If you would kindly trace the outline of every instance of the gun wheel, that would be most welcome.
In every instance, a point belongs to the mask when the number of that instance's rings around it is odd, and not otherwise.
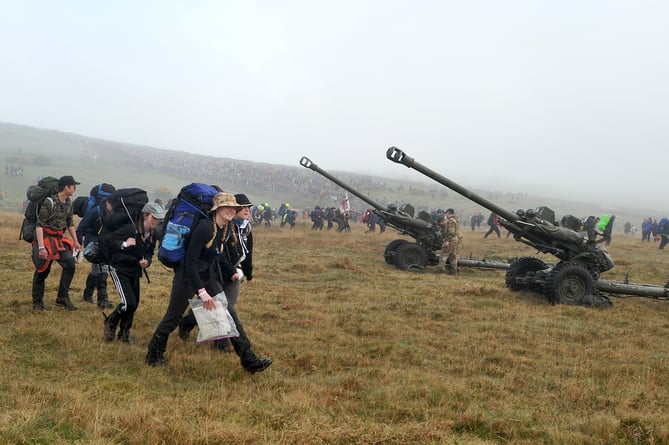
[[[553,304],[579,305],[584,304],[588,297],[594,293],[594,280],[592,276],[585,266],[574,262],[560,262],[553,268],[548,277],[546,285],[546,294],[549,300]]]
[[[427,261],[427,252],[420,246],[414,243],[407,242],[398,247],[395,254],[395,263],[398,268],[402,270],[415,271],[420,271],[425,270]]]
[[[524,282],[520,282],[515,278],[522,278],[534,276],[536,272],[544,270],[548,268],[545,262],[538,258],[534,257],[522,257],[511,264],[505,275],[505,283],[507,288],[513,291],[517,291],[522,290],[528,287]]]
[[[387,264],[395,264],[395,255],[397,250],[400,246],[404,244],[409,243],[409,241],[404,239],[397,239],[390,242],[386,247],[384,253],[384,259]]]

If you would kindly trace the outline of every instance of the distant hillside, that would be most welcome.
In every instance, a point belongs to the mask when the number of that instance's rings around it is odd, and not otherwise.
[[[345,193],[342,189],[320,175],[298,165],[294,167],[266,164],[222,157],[214,157],[111,141],[76,134],[0,122],[0,155],[5,165],[5,175],[0,182],[6,197],[0,203],[0,207],[8,209],[19,208],[28,185],[39,176],[73,174],[82,184],[80,190],[83,195],[94,185],[102,181],[109,182],[119,187],[137,186],[146,189],[152,197],[168,198],[175,195],[183,184],[196,181],[217,184],[227,191],[245,193],[255,202],[267,202],[276,208],[283,202],[289,202],[294,209],[310,209],[316,205],[338,206]],[[488,211],[435,182],[410,181],[332,171],[331,174],[375,201],[385,205],[409,202],[420,209],[428,209],[453,207],[466,216],[479,211],[487,215]],[[627,220],[639,227],[643,218],[648,216],[661,217],[659,213],[636,209],[605,209],[593,204],[499,191],[473,191],[509,210],[533,208],[543,205],[550,207],[560,216],[567,214],[583,217],[591,214],[616,213],[619,227]],[[370,206],[351,195],[352,208],[362,211]],[[22,169],[22,176],[9,176],[11,168]]]

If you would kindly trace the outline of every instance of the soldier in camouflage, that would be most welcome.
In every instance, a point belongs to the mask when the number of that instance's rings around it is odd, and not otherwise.
[[[449,208],[444,215],[440,217],[439,224],[441,233],[444,241],[442,247],[439,264],[439,268],[442,273],[448,273],[456,276],[458,271],[457,266],[459,248],[462,242],[462,235],[460,231],[460,223],[453,209]],[[445,268],[448,261],[448,269]]]

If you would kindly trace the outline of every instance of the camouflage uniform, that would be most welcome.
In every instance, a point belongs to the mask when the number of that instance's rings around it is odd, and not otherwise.
[[[440,228],[444,241],[441,252],[439,267],[442,272],[446,272],[446,262],[449,261],[449,267],[448,272],[453,275],[457,274],[457,270],[458,252],[462,242],[462,235],[459,228],[460,225],[459,220],[454,214],[447,214],[440,223]]]

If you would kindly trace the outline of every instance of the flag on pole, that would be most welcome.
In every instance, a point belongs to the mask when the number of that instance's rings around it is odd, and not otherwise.
[[[341,212],[344,213],[348,213],[350,210],[350,204],[349,199],[347,191],[345,195],[345,196],[341,203]]]

